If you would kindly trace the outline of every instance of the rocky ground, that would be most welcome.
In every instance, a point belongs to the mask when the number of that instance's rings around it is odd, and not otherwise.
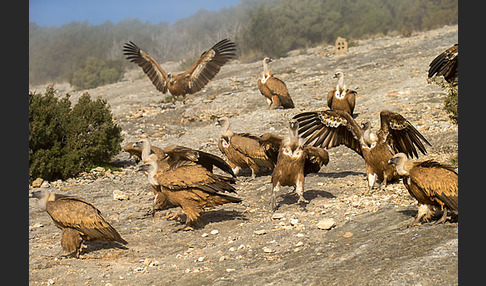
[[[112,162],[121,168],[117,171],[108,171],[100,168],[65,181],[46,182],[60,193],[80,196],[94,204],[129,243],[126,247],[100,242],[88,243],[79,259],[61,257],[60,231],[45,212],[40,211],[34,198],[29,200],[29,279],[31,285],[340,285],[458,285],[458,219],[439,225],[426,224],[411,228],[401,228],[412,220],[417,210],[416,204],[400,182],[367,192],[364,161],[350,149],[342,146],[329,150],[330,162],[319,173],[306,176],[305,197],[310,203],[300,207],[291,188],[282,188],[278,198],[280,206],[274,215],[270,210],[271,172],[263,172],[254,180],[250,180],[250,172],[243,172],[236,183],[237,193],[244,201],[240,204],[229,204],[206,211],[202,218],[203,226],[193,231],[173,232],[182,226],[180,222],[161,218],[166,212],[160,212],[154,217],[146,216],[154,198],[147,180],[127,153],[121,152]],[[458,26],[446,26],[439,29],[404,37],[383,37],[359,41],[343,56],[329,54],[329,47],[318,47],[292,52],[290,56],[274,60],[270,67],[275,75],[286,83],[297,108],[288,110],[269,110],[255,83],[263,67],[260,62],[248,63],[233,62],[224,66],[216,78],[197,94],[187,96],[186,101],[167,102],[138,68],[128,72],[124,81],[87,91],[94,98],[100,96],[110,103],[116,123],[123,127],[124,143],[143,137],[149,137],[154,145],[162,147],[171,144],[183,145],[218,155],[219,127],[214,125],[216,118],[223,115],[230,117],[231,127],[237,132],[285,134],[288,120],[298,112],[327,109],[323,96],[336,84],[332,76],[337,69],[344,70],[347,86],[358,91],[356,111],[358,121],[369,119],[376,129],[379,125],[379,111],[387,109],[401,113],[433,144],[421,159],[434,159],[443,163],[452,163],[458,152],[458,127],[452,124],[442,109],[445,93],[437,84],[427,84],[426,77],[429,63],[438,54],[458,41]],[[69,92],[74,103],[84,91],[71,91],[67,84],[58,84],[59,96]],[[161,65],[173,73],[179,65],[174,63]],[[335,227],[323,229],[325,221],[334,221]],[[44,86],[29,88],[43,93]]]

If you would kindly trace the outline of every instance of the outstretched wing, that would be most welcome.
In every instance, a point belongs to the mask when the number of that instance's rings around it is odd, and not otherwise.
[[[131,62],[133,62],[140,66],[152,82],[156,89],[165,94],[168,88],[168,77],[166,73],[155,60],[152,56],[142,50],[136,45],[131,41],[123,46],[123,52],[127,59]]]
[[[344,111],[336,110],[327,110],[323,111],[307,112],[298,114],[292,118],[295,119],[299,122],[299,136],[306,139],[304,145],[311,145],[315,147],[321,147],[325,149],[329,149],[342,144],[353,150],[362,156],[361,145],[362,137],[362,133],[361,129],[350,115]]]
[[[125,244],[127,243],[111,225],[106,220],[98,209],[91,204],[79,198],[66,196],[59,196],[56,200],[48,203],[46,206],[46,210],[56,224],[64,229],[65,227],[75,229],[92,239],[115,241]]]
[[[447,82],[457,85],[458,81],[458,44],[456,44],[446,50],[433,59],[429,66],[428,78],[432,78],[434,76],[440,76],[442,75]]]
[[[230,166],[221,158],[215,155],[205,152],[193,149],[188,147],[177,145],[170,145],[163,149],[165,153],[169,155],[168,161],[171,168],[176,168],[183,165],[189,165],[193,163],[199,164],[211,172],[213,171],[213,167],[215,166],[234,177],[236,177]]]
[[[283,140],[283,137],[272,133],[264,133],[259,136],[260,143],[267,155],[272,161],[276,165],[277,161],[279,150]]]
[[[427,153],[424,143],[430,146],[432,146],[423,135],[406,119],[398,113],[386,110],[380,112],[380,129],[377,133],[378,136],[384,139],[386,143],[390,146],[395,153],[404,152],[409,158],[418,157],[418,153],[417,149],[423,154]]]
[[[236,45],[228,39],[223,39],[217,43],[210,49],[202,53],[196,62],[186,71],[178,76],[189,79],[189,93],[192,94],[202,89],[209,81],[213,79],[220,70],[223,65],[236,56]]]

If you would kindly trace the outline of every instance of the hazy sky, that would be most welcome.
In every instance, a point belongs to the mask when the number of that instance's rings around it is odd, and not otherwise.
[[[129,18],[131,19],[138,18],[143,22],[148,21],[154,24],[164,21],[172,23],[181,18],[189,17],[201,8],[211,11],[220,9],[226,7],[234,6],[240,0],[29,0],[29,22],[34,22],[42,26],[51,26],[55,25],[60,26],[75,21],[80,22],[87,21],[91,24],[98,25],[108,20],[115,24],[122,20]]]

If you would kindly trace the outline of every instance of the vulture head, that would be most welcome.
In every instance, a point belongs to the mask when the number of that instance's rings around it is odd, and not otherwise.
[[[298,133],[299,124],[297,120],[292,118],[289,122],[289,135],[286,141],[286,143],[284,149],[284,153],[299,155],[302,153],[297,149],[302,149],[303,143],[301,139],[299,138]]]
[[[387,161],[388,165],[394,165],[396,166],[396,170],[399,175],[404,176],[408,175],[408,171],[405,169],[405,165],[408,161],[408,159],[405,153],[396,153],[392,158]]]
[[[51,193],[49,189],[45,188],[34,188],[29,195],[29,197],[39,199],[39,207],[43,210],[45,210],[47,201],[52,201],[55,199],[55,195],[52,193]]]
[[[174,82],[174,75],[173,77],[172,73],[167,73],[167,76],[170,84],[173,84]]]

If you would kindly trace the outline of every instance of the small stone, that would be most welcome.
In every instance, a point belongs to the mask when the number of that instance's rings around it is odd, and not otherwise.
[[[36,223],[31,227],[36,228],[43,227],[44,225],[40,223]]]
[[[217,230],[212,230],[210,233],[210,234],[215,235],[219,233],[219,231]]]
[[[205,257],[203,256],[199,257],[198,257],[197,261],[199,262],[203,262],[205,259]]]
[[[100,173],[105,172],[105,169],[102,167],[100,166],[92,169],[91,170],[90,172]]]
[[[128,194],[117,189],[113,191],[113,199],[116,200],[129,200],[129,198]]]
[[[32,186],[33,188],[37,188],[41,186],[44,181],[42,178],[38,178],[32,182]]]
[[[297,218],[294,218],[290,220],[290,224],[293,226],[297,225],[299,221]]]
[[[208,233],[204,233],[200,236],[205,237],[209,236],[209,234]]]
[[[262,235],[267,233],[267,231],[263,229],[261,230],[256,230],[255,229],[254,234],[258,235]]]
[[[317,227],[320,229],[328,230],[335,226],[336,224],[335,220],[331,218],[327,218],[322,220],[317,223]]]
[[[146,266],[148,265],[153,261],[149,258],[145,258],[143,262],[143,266],[144,264]]]
[[[284,218],[284,215],[286,214],[282,213],[275,213],[271,216],[273,217],[271,218],[275,220]]]
[[[305,244],[301,241],[300,241],[294,246],[299,247],[303,245]]]
[[[232,268],[228,268],[227,267],[226,272],[233,272],[237,270]]]
[[[266,246],[261,249],[266,253],[271,253],[275,252],[275,250],[267,247]]]
[[[43,188],[50,188],[51,186],[51,184],[47,181],[43,181],[43,182],[40,187]]]

